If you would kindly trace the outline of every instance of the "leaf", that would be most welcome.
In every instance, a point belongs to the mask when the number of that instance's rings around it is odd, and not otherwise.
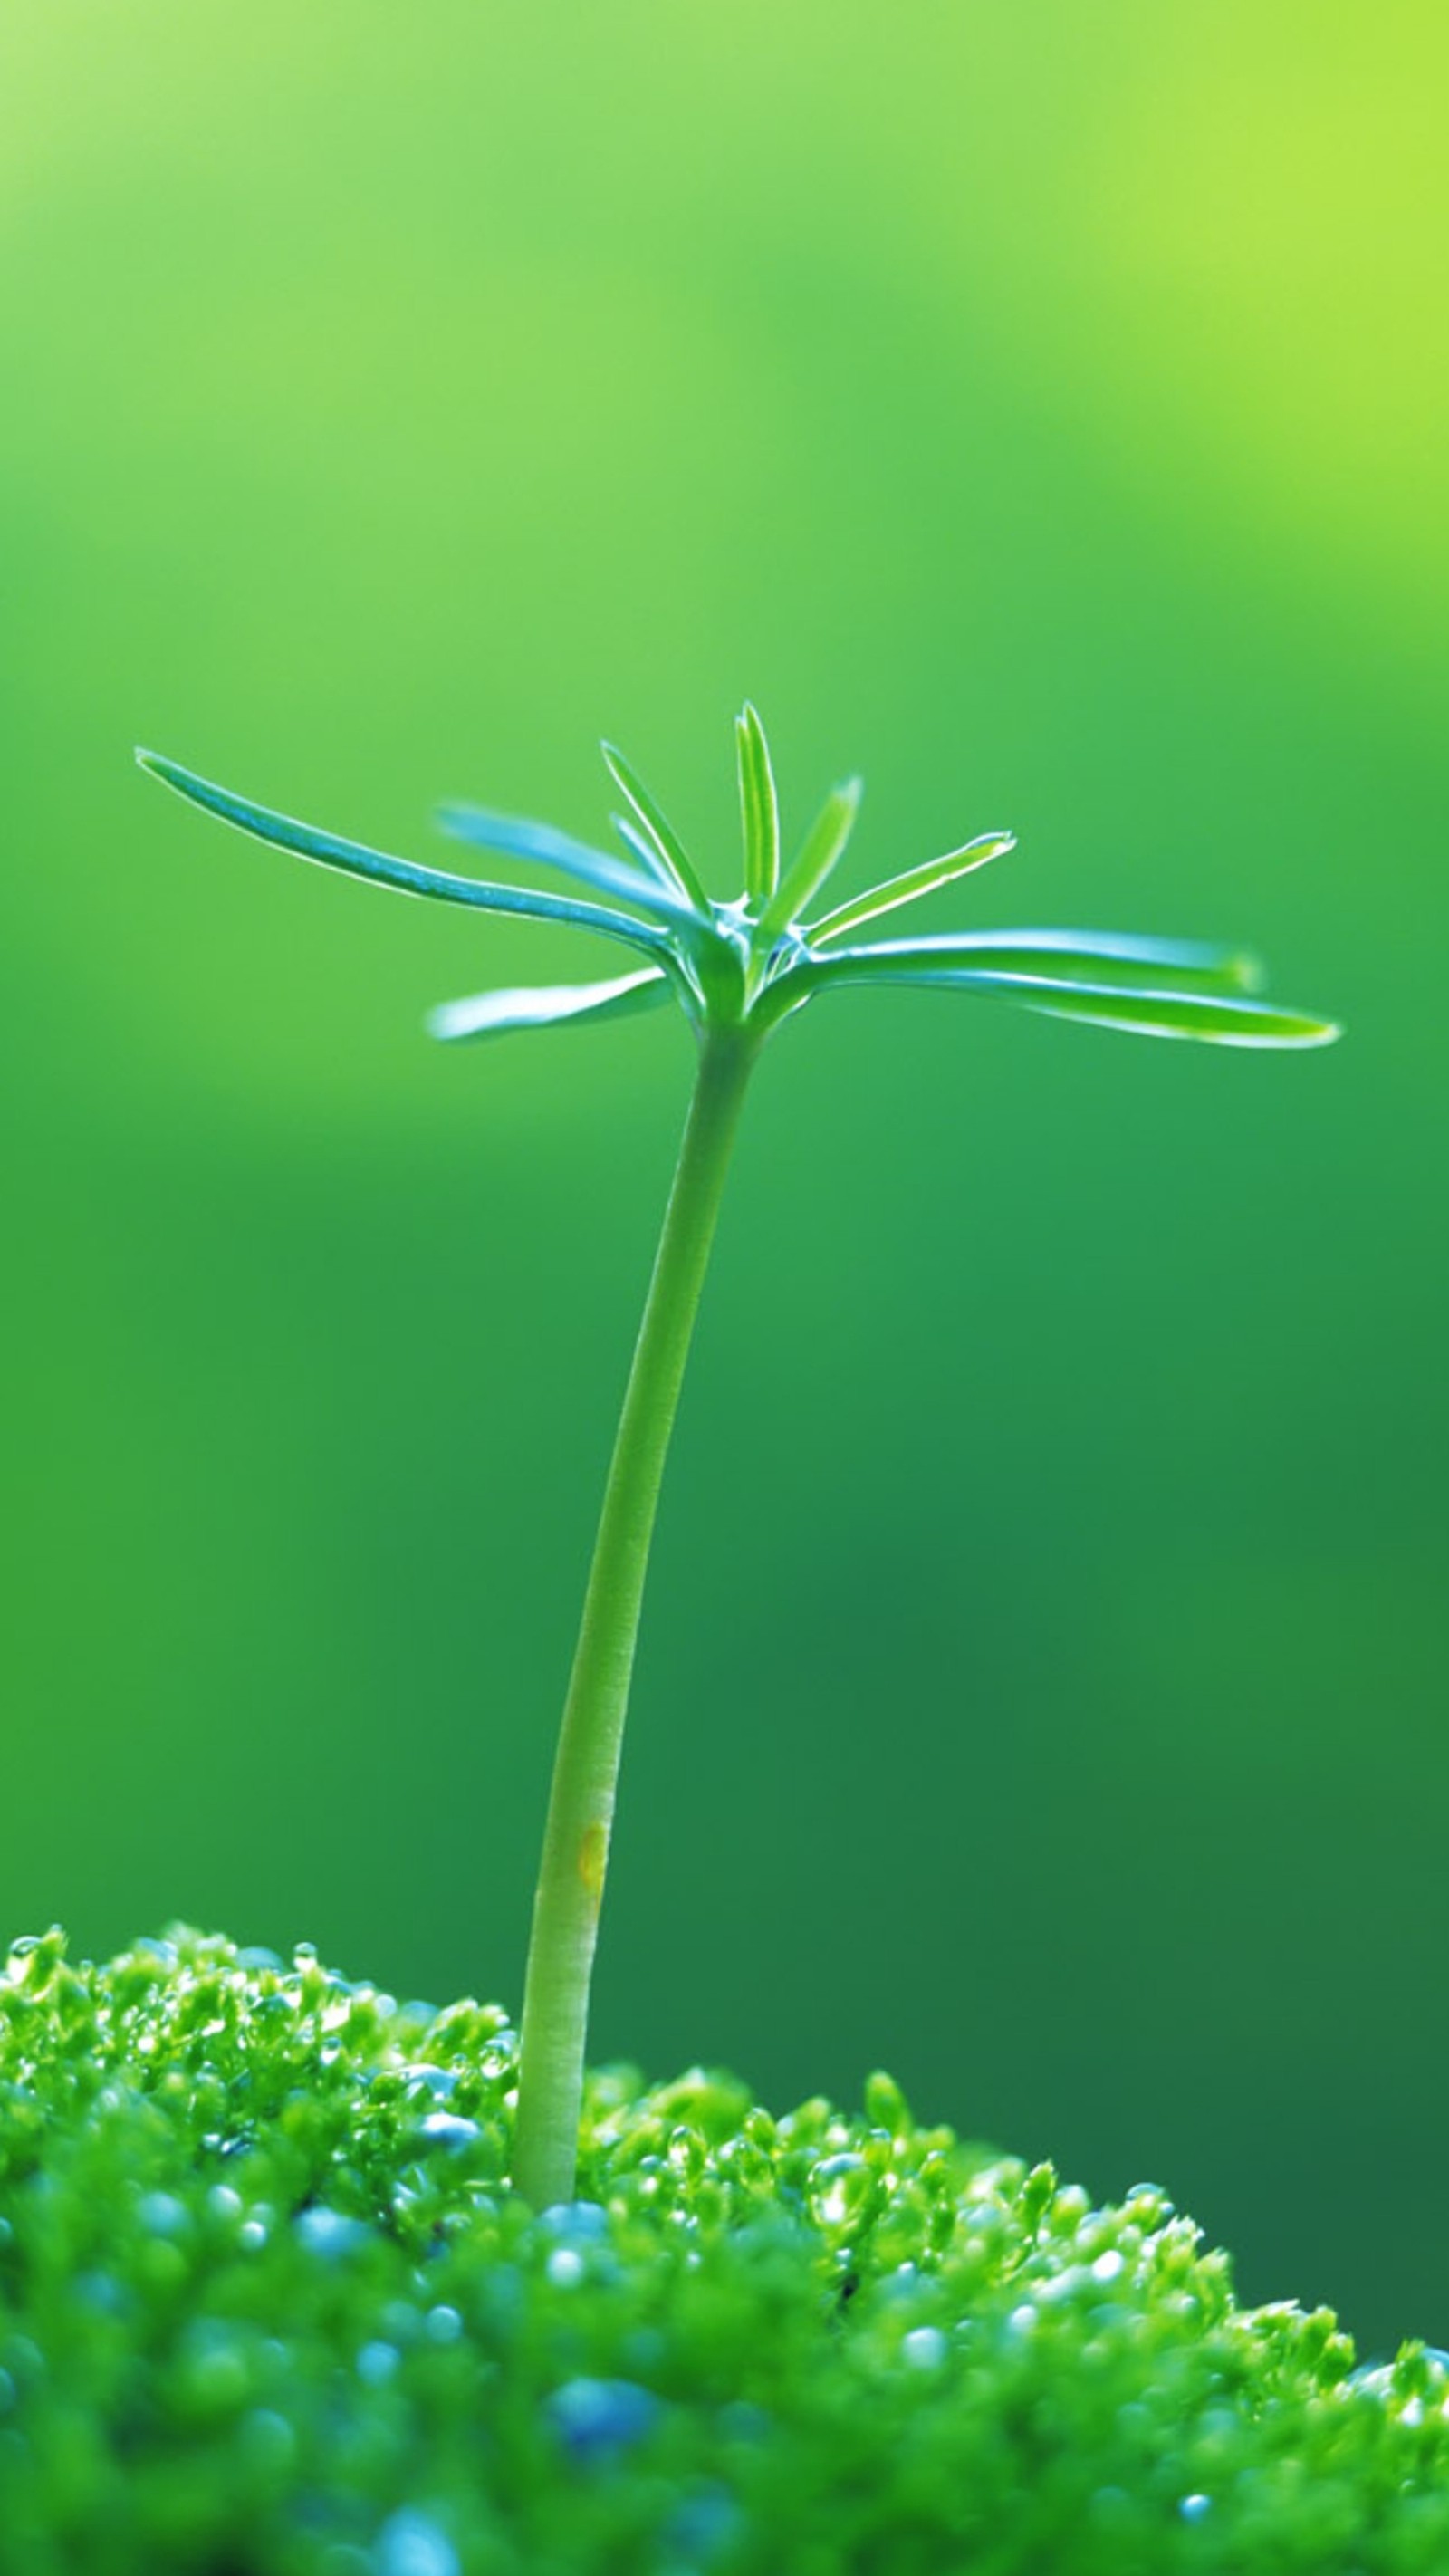
[[[848,901],[806,930],[812,944],[831,938],[885,912],[915,900],[971,872],[1016,847],[1015,835],[1000,832],[982,835],[963,846],[889,880]]]
[[[670,981],[662,969],[649,969],[612,981],[580,985],[501,989],[442,1004],[429,1013],[426,1024],[430,1034],[443,1041],[473,1040],[522,1029],[611,1019],[657,1008],[670,999]]]
[[[656,851],[643,830],[627,817],[615,813],[610,816],[611,826],[627,848],[641,865],[652,872],[656,883],[663,882]],[[668,881],[672,893],[675,889],[672,874]]]
[[[864,784],[857,776],[832,790],[802,847],[767,906],[759,926],[758,939],[762,948],[771,945],[799,916],[830,875],[847,846],[860,805]]]
[[[1086,1020],[1125,1032],[1254,1048],[1314,1047],[1334,1043],[1341,1033],[1340,1025],[1260,1001],[1205,994],[1193,995],[1119,989],[1094,993],[1088,988],[1058,987],[1052,999],[1029,1000],[1024,979],[1008,997],[1045,1015]]]
[[[616,747],[606,742],[600,748],[610,776],[635,813],[663,883],[672,884],[696,910],[708,918],[710,909],[708,897],[679,837],[635,770]]]
[[[910,941],[881,941],[834,953],[819,963],[827,975],[842,974],[853,980],[910,972],[911,979],[951,981],[980,970],[1068,979],[1098,986],[1119,981],[1140,985],[1147,979],[1232,992],[1251,992],[1262,983],[1261,967],[1252,953],[1219,943],[1167,940],[1137,935],[1066,930],[1000,929],[971,933],[952,933]]]
[[[674,888],[662,889],[656,872],[646,875],[606,852],[596,851],[547,823],[506,815],[468,803],[450,802],[438,808],[437,823],[449,836],[473,846],[551,866],[599,889],[623,898],[664,924],[678,920],[683,906]]]
[[[816,990],[853,982],[919,985],[984,993],[1045,1015],[1085,1020],[1130,1033],[1200,1040],[1244,1047],[1316,1046],[1331,1043],[1341,1033],[1337,1024],[1230,993],[1089,982],[1084,974],[1004,971],[1000,968],[918,969],[888,961],[884,971],[839,975],[827,972],[811,978]]]
[[[779,820],[777,795],[767,742],[758,712],[748,701],[737,720],[737,748],[747,894],[752,901],[766,902],[775,892],[779,875]]]
[[[453,903],[493,913],[589,929],[654,954],[670,945],[661,929],[606,908],[542,893],[455,876],[395,857],[320,830],[247,800],[158,754],[137,749],[138,764],[186,799],[244,832],[319,865],[411,895]]]

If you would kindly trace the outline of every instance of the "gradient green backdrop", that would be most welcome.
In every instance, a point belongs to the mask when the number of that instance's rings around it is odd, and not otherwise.
[[[295,867],[187,814],[129,768],[136,737],[295,812],[426,854],[432,800],[458,792],[598,830],[600,731],[622,740],[726,883],[735,866],[729,717],[746,691],[765,709],[794,823],[834,775],[867,774],[856,882],[1005,821],[1023,849],[934,916],[1249,935],[1285,998],[1347,1018],[1335,1053],[1279,1060],[1132,1042],[930,994],[844,999],[785,1032],[752,1103],[666,1492],[596,1999],[599,2053],[735,2061],[777,2104],[890,2063],[920,2106],[1114,2191],[1150,2173],[1236,2248],[1247,2293],[1335,2300],[1370,2347],[1449,2330],[1444,1154],[1446,865],[1445,16],[1439,0],[925,0],[501,6],[494,0],[9,0],[0,22],[0,727],[3,731],[7,1635],[0,1908],[13,1931],[63,1917],[89,1950],[181,1914],[426,1993],[519,1991],[531,1867],[593,1510],[690,1070],[683,1030],[660,1021],[449,1056],[420,1037],[426,1003],[489,981],[606,970],[586,942],[432,912]]]

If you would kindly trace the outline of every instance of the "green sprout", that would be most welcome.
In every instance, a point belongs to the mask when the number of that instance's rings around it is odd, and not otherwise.
[[[745,867],[744,891],[727,904],[712,901],[676,832],[621,753],[604,745],[605,764],[626,810],[613,818],[625,857],[594,849],[549,826],[459,804],[442,809],[443,829],[468,845],[552,868],[609,900],[583,900],[441,872],[315,829],[242,798],[153,753],[137,752],[141,765],[194,803],[245,832],[329,868],[408,893],[492,913],[586,929],[631,949],[643,963],[609,982],[494,990],[441,1006],[427,1024],[442,1041],[475,1040],[519,1029],[598,1021],[678,1003],[697,1038],[696,1078],[609,1469],[554,1767],[525,1983],[512,2181],[535,2209],[570,2200],[574,2187],[589,1996],[625,1722],[657,1499],[745,1087],[766,1039],[794,1012],[839,989],[900,984],[954,989],[1121,1031],[1247,1047],[1305,1047],[1331,1042],[1336,1026],[1259,1000],[1256,962],[1235,948],[1066,930],[999,930],[859,942],[852,933],[1010,851],[1012,834],[989,832],[823,912],[814,909],[850,838],[862,791],[856,778],[833,789],[793,858],[782,866],[779,807],[761,719],[748,704],[736,724]]]

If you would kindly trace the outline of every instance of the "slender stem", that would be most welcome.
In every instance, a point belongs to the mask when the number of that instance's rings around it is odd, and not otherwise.
[[[573,2195],[590,1985],[615,1801],[621,1747],[658,1494],[738,1119],[758,1040],[738,1028],[706,1033],[610,1466],[556,1757],[526,1972],[513,2180],[535,2209],[567,2200]]]

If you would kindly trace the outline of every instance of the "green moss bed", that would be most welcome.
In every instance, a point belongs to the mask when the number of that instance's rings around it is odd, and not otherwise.
[[[652,2089],[626,2069],[599,2072],[588,2093],[578,2202],[534,2216],[508,2193],[505,2177],[516,2037],[500,2009],[400,2002],[321,1967],[178,1932],[98,1966],[69,1966],[60,1935],[16,1945],[0,1983],[0,2569],[10,2576],[563,2576],[743,2576],[748,2571],[1157,2576],[1157,2571],[1449,2571],[1449,2369],[1420,2344],[1367,2371],[1329,2313],[1235,2305],[1227,2264],[1151,2185],[1106,2208],[1056,2177],[916,2125],[892,2082],[873,2076],[856,2116],[815,2100],[777,2120],[726,2075],[696,2073]]]

